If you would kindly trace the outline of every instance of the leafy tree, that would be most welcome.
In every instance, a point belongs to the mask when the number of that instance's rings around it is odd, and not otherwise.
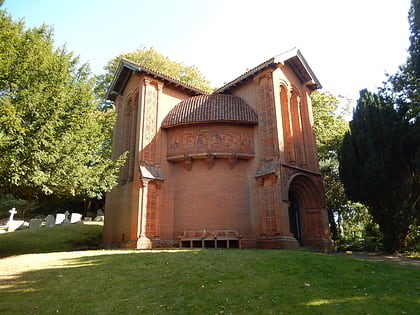
[[[99,111],[93,92],[94,82],[86,65],[78,66],[78,59],[62,47],[55,49],[53,43],[53,33],[51,28],[45,25],[35,28],[25,29],[24,21],[14,22],[5,10],[0,11],[0,190],[24,198],[35,198],[49,195],[60,196],[100,197],[103,191],[111,189],[116,182],[116,173],[123,160],[111,161],[109,153],[109,131],[112,127],[115,115],[110,111]]]
[[[336,242],[340,237],[339,228],[336,223],[336,217],[341,217],[343,211],[347,210],[348,201],[342,184],[339,177],[338,166],[338,149],[341,143],[345,133],[348,129],[348,124],[343,117],[346,111],[340,111],[340,99],[328,93],[322,93],[317,91],[311,94],[313,111],[314,125],[314,129],[316,137],[316,142],[320,168],[323,175],[329,221],[332,237]]]
[[[405,251],[405,241],[410,225],[414,220],[419,200],[419,190],[418,171],[414,162],[416,151],[419,146],[420,137],[416,138],[412,132],[414,125],[404,118],[399,111],[395,109],[391,99],[362,90],[350,125],[350,129],[345,135],[339,155],[340,169],[340,176],[345,188],[346,194],[351,200],[363,203],[367,207],[375,222],[377,222],[384,237],[384,245],[386,252]]]
[[[391,97],[400,113],[410,120],[419,122],[420,117],[420,0],[412,0],[408,18],[411,32],[410,37],[409,55],[405,64],[400,67],[398,72],[390,77],[384,88],[380,92],[387,97]]]
[[[109,61],[105,68],[106,73],[97,77],[96,92],[100,97],[104,98],[105,94],[110,83],[121,59],[124,58],[150,68],[155,71],[161,72],[163,74],[167,75],[205,91],[210,92],[211,90],[209,83],[195,66],[186,66],[182,63],[173,61],[158,52],[152,48],[147,49],[141,48],[129,53],[123,53]]]

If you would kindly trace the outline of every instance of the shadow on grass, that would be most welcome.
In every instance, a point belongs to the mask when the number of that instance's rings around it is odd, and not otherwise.
[[[79,314],[151,314],[181,313],[186,314],[215,314],[219,313],[236,314],[282,314],[368,314],[412,314],[419,309],[420,271],[403,267],[308,252],[265,250],[213,250],[179,251],[165,251],[111,252],[102,251],[95,255],[59,260],[51,268],[23,272],[3,281],[0,287],[0,313],[26,314],[31,313],[40,313],[44,314],[60,312]]]

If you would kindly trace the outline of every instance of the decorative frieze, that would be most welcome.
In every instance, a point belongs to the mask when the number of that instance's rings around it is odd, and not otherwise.
[[[189,126],[189,128],[184,128],[172,129],[168,131],[168,147],[167,156],[168,160],[183,160],[185,155],[195,158],[204,158],[208,164],[209,168],[213,167],[215,158],[227,158],[232,160],[230,165],[234,166],[238,158],[243,158],[248,159],[254,157],[254,149],[252,129],[248,127],[232,126],[209,125],[203,126]]]

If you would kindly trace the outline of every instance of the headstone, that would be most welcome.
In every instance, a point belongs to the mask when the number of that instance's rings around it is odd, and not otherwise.
[[[54,216],[50,214],[50,216],[49,214],[46,218],[46,224],[45,222],[46,227],[53,227],[55,224],[55,220],[56,220]]]
[[[102,209],[98,209],[97,212],[96,216],[104,216],[104,213]]]
[[[42,224],[42,220],[40,219],[31,219],[29,223],[29,229],[36,229],[40,228]]]
[[[64,222],[65,218],[65,214],[61,213],[57,213],[55,221],[55,224],[62,224]]]
[[[19,228],[24,224],[24,221],[18,220],[14,220],[14,216],[17,212],[15,208],[11,208],[13,209],[9,210],[10,215],[9,220],[6,226],[7,227],[7,231],[10,232],[14,231]]]
[[[61,223],[64,224],[70,224],[69,213],[68,211],[65,211],[64,215],[65,217],[63,222]]]
[[[70,222],[71,224],[81,222],[82,218],[82,214],[78,213],[72,213],[71,216]]]
[[[9,223],[11,221],[13,221],[14,217],[14,216],[17,212],[15,208],[11,208],[13,209],[9,210],[10,215],[9,219]]]
[[[14,221],[9,221],[8,226],[7,232],[8,230],[8,232],[12,232],[20,228],[24,225],[24,221],[22,220],[12,220]]]
[[[96,216],[93,221],[99,222],[103,222],[104,220],[104,216]]]

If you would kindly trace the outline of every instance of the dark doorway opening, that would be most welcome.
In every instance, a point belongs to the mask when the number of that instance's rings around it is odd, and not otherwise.
[[[290,231],[298,241],[301,246],[302,244],[302,236],[300,222],[299,205],[297,199],[292,195],[294,194],[290,194],[289,197],[290,205],[288,211],[289,215],[289,219]]]

